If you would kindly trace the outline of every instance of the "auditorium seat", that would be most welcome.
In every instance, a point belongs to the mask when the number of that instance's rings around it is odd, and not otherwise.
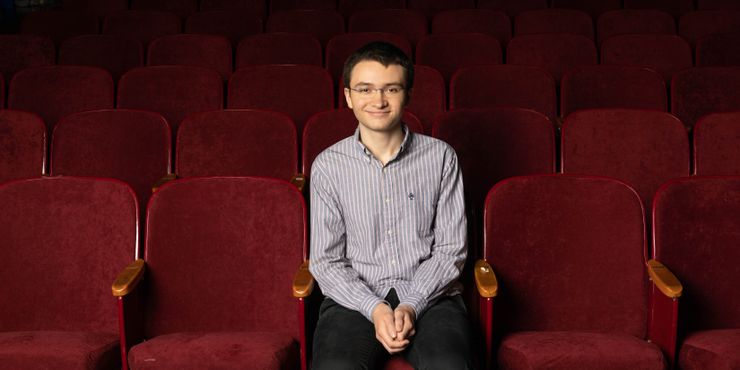
[[[698,119],[707,114],[717,112],[736,111],[740,110],[740,92],[737,88],[740,84],[740,67],[698,67],[680,71],[674,75],[671,85],[671,112],[679,118],[688,128],[693,127]]]
[[[235,63],[236,69],[253,65],[280,64],[298,64],[322,66],[323,64],[321,43],[314,37],[308,34],[294,33],[268,33],[249,36],[242,39],[237,46]]]
[[[121,35],[135,38],[140,41],[146,46],[149,42],[158,37],[171,34],[181,33],[182,29],[182,19],[173,13],[159,11],[137,10],[130,10],[128,11],[122,11],[109,14],[104,19],[101,33],[106,34],[110,34]]]
[[[129,9],[129,0],[107,0],[103,1],[99,0],[64,0],[61,4],[62,9],[83,11],[94,14],[101,18],[110,13]]]
[[[39,177],[45,172],[46,158],[46,127],[41,117],[33,113],[0,108],[0,183],[15,179]]]
[[[733,33],[710,35],[703,37],[697,41],[696,48],[696,64],[698,67],[713,66],[740,66],[740,32]]]
[[[149,10],[169,12],[176,14],[183,19],[198,10],[198,0],[131,0],[131,10]]]
[[[280,32],[303,33],[309,34],[315,37],[324,45],[334,36],[345,32],[345,25],[343,17],[339,13],[334,10],[287,10],[271,14],[267,20],[266,27],[266,32]]]
[[[367,10],[357,12],[349,18],[348,25],[348,32],[352,33],[369,32],[376,32],[389,33],[399,35],[406,39],[411,45],[415,45],[429,32],[429,22],[425,16],[418,11],[406,9],[378,9],[376,10]],[[410,53],[408,57],[414,57]]]
[[[436,68],[443,76],[448,83],[454,72],[460,68],[473,65],[492,64],[502,64],[502,52],[500,44],[495,38],[489,35],[476,33],[457,33],[455,34],[437,34],[427,35],[417,44],[416,53],[416,64],[425,65]]]
[[[334,88],[331,76],[326,70],[318,66],[306,65],[264,65],[262,66],[249,66],[241,68],[234,73],[228,82],[228,108],[264,109],[278,111],[288,114],[295,124],[299,135],[301,135],[304,124],[311,115],[317,112],[334,108]]]
[[[630,368],[649,369],[667,369],[661,349],[665,344],[648,335],[651,315],[669,315],[669,311],[650,312],[647,299],[650,282],[645,268],[647,254],[644,216],[640,200],[631,188],[616,180],[600,177],[565,175],[537,175],[511,178],[498,183],[488,194],[485,205],[485,261],[478,264],[477,269],[495,283],[494,297],[484,301],[481,321],[493,325],[497,346],[496,361],[500,370],[556,367],[566,369]]]
[[[740,10],[740,3],[734,0],[697,0],[697,10]]]
[[[601,65],[608,65],[639,66],[649,68],[661,74],[664,80],[669,83],[674,73],[693,66],[692,51],[688,43],[679,36],[664,34],[634,34],[630,35],[620,35],[612,37],[602,43],[601,48]]]
[[[515,17],[519,13],[523,11],[538,9],[544,9],[548,8],[548,0],[477,0],[477,8],[484,9],[492,9],[502,11],[506,13],[511,17]]]
[[[307,274],[306,211],[302,194],[286,181],[251,177],[205,177],[172,181],[153,194],[147,214],[146,254],[127,268],[113,284],[113,292],[119,299],[123,319],[121,337],[126,339],[122,355],[130,369],[147,369],[154,363],[159,367],[185,370],[210,368],[231,369],[299,369],[306,353],[303,301],[300,293],[311,294],[297,288],[301,280],[292,278],[300,268]],[[131,318],[137,313],[129,307],[138,303],[143,307],[140,319]]]
[[[556,84],[552,76],[540,67],[512,65],[484,65],[461,68],[453,75],[450,87],[450,110],[462,108],[481,108],[503,106],[508,106],[533,109],[545,115],[553,121],[557,116],[557,107]]]
[[[48,65],[53,65],[55,62],[56,49],[53,41],[47,36],[13,34],[11,35],[0,35],[0,53],[3,57],[0,60],[0,72],[5,78],[9,85],[13,75],[17,72],[28,67]]]
[[[674,180],[664,185],[656,195],[654,214],[655,261],[651,262],[674,274],[683,286],[685,293],[680,299],[678,311],[681,318],[678,345],[677,366],[683,370],[714,369],[737,369],[740,363],[740,316],[740,297],[736,293],[736,283],[740,278],[740,272],[736,263],[740,256],[740,250],[736,247],[740,242],[737,226],[740,222],[740,177],[695,177]]]
[[[596,25],[597,38],[599,45],[612,36],[630,34],[665,34],[676,35],[676,20],[669,14],[660,10],[650,9],[623,9],[621,10],[615,10],[603,13],[598,19]]]
[[[121,368],[115,300],[111,297],[110,284],[118,272],[135,258],[137,246],[137,206],[135,196],[128,186],[117,180],[67,177],[49,177],[9,182],[0,186],[0,248],[5,266],[0,270],[0,305],[2,309],[0,316],[0,361],[6,369],[91,369],[112,370]]]
[[[43,118],[50,133],[58,120],[67,114],[89,110],[113,108],[114,102],[114,83],[110,73],[100,68],[84,66],[63,66],[59,65],[28,68],[18,72],[10,83],[8,95],[8,108],[28,111],[37,113]]]
[[[694,175],[740,175],[740,112],[717,113],[709,114],[701,118],[694,127],[693,137]]]
[[[127,71],[144,65],[144,48],[141,42],[137,39],[121,35],[81,35],[67,39],[61,45],[59,51],[59,65],[83,65],[99,67],[107,70],[116,82]]]
[[[268,0],[270,14],[273,14],[284,11],[299,10],[336,10],[337,5],[336,0]]]
[[[593,40],[581,35],[563,34],[542,34],[538,35],[526,35],[514,37],[509,43],[506,50],[507,57],[506,64],[537,66],[544,68],[553,76],[558,84],[565,73],[573,67],[587,65],[596,65],[598,61],[597,51]]]
[[[674,178],[690,176],[689,139],[683,124],[675,117],[669,113],[645,110],[629,109],[594,109],[578,111],[567,116],[561,132],[561,157],[563,173],[582,174],[611,177],[623,181],[633,187],[642,201],[646,214],[650,214],[653,196],[662,183]]]
[[[420,11],[430,20],[438,13],[444,11],[454,9],[471,9],[476,7],[476,3],[475,0],[457,0],[453,1],[445,0],[406,0],[406,7],[409,9]]]
[[[225,36],[211,35],[179,34],[159,37],[151,42],[148,48],[147,65],[151,66],[164,65],[184,65],[205,67],[217,71],[225,81],[230,77],[233,67],[233,53],[230,41]]]
[[[603,14],[604,12],[621,9],[621,0],[551,0],[551,8],[559,8],[580,10],[589,14],[593,19],[597,19],[599,15]]]
[[[238,13],[243,12],[247,12],[252,15],[256,16],[262,20],[266,18],[267,11],[267,7],[264,0],[200,0],[200,6],[199,8],[201,12],[216,11],[227,11],[231,12],[234,11]]]
[[[431,32],[435,34],[450,33],[481,33],[490,35],[497,39],[502,46],[505,46],[511,38],[512,34],[512,27],[511,22],[507,14],[501,11],[486,9],[460,9],[456,10],[450,10],[441,12],[434,16],[431,25]]]
[[[347,19],[349,19],[357,12],[368,10],[391,9],[405,9],[405,0],[339,0],[337,6],[339,12]]]
[[[664,11],[672,15],[677,19],[684,14],[685,14],[694,10],[694,0],[624,0],[623,9],[654,9]]]
[[[191,14],[185,21],[185,33],[196,34],[204,34],[219,35],[227,37],[231,42],[233,46],[237,45],[242,38],[261,33],[263,28],[263,23],[260,17],[251,12],[240,10],[212,10],[210,11],[204,11]]]
[[[707,10],[703,11],[696,11],[687,13],[682,16],[679,21],[678,34],[683,37],[694,47],[699,39],[705,36],[716,34],[740,32],[740,11],[734,10],[722,11],[724,10]]]
[[[40,11],[32,12],[24,16],[21,21],[20,32],[24,34],[32,34],[46,36],[50,37],[58,47],[65,39],[75,36],[87,34],[95,34],[99,33],[98,18],[93,14],[80,11],[50,10],[52,11]]]
[[[339,81],[343,76],[343,67],[348,57],[363,46],[371,42],[378,41],[384,41],[393,44],[404,52],[410,59],[413,55],[411,45],[403,36],[391,33],[369,32],[354,32],[335,36],[327,43],[325,54],[325,66],[335,81]]]
[[[563,77],[561,88],[561,104],[560,113],[563,118],[572,112],[582,109],[605,108],[631,108],[667,111],[667,92],[665,83],[662,77],[656,72],[647,68],[627,66],[616,66],[601,65],[593,66],[575,67]]]
[[[543,9],[539,10],[524,11],[518,14],[514,20],[514,36],[534,34],[573,34],[582,35],[592,40],[594,39],[594,28],[592,18],[589,14],[582,10],[570,9]]]
[[[0,73],[0,109],[4,108],[5,106],[5,92],[6,90],[4,77],[2,73]]]
[[[117,108],[123,108],[149,110],[163,115],[175,136],[181,120],[189,113],[213,110],[223,108],[223,82],[221,77],[216,71],[201,67],[189,66],[152,66],[133,69],[122,76],[118,85]]]

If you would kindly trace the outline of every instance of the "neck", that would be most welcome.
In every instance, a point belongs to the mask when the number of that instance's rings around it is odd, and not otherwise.
[[[361,124],[359,127],[360,129],[360,140],[368,149],[383,165],[387,164],[390,160],[399,150],[404,138],[404,134],[401,123],[399,124],[393,129],[389,131],[374,131]]]

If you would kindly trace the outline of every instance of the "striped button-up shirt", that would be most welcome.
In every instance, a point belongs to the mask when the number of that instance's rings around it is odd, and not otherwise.
[[[311,177],[311,256],[310,270],[318,282],[324,294],[343,306],[361,313],[371,321],[372,312],[392,288],[396,290],[401,304],[411,305],[418,318],[435,299],[443,295],[460,294],[461,286],[457,281],[466,259],[466,222],[462,178],[454,150],[445,142],[426,136],[412,133],[404,126],[405,136],[397,154],[383,166],[361,142],[359,131],[322,152],[313,162]]]

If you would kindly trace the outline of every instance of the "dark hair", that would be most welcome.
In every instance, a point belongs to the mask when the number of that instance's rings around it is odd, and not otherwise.
[[[349,56],[344,65],[343,72],[344,85],[349,86],[351,79],[351,73],[356,64],[363,61],[375,61],[386,67],[390,65],[399,65],[404,68],[405,76],[404,88],[407,94],[413,88],[414,72],[413,64],[408,56],[400,49],[394,45],[386,42],[379,41],[375,41],[367,44],[362,47]]]

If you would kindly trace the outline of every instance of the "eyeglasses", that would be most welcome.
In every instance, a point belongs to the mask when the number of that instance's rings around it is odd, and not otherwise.
[[[399,96],[404,92],[404,88],[400,86],[389,86],[381,88],[374,88],[368,87],[362,86],[364,87],[353,88],[349,88],[349,90],[356,92],[359,96],[364,97],[369,97],[373,96],[376,92],[380,92],[388,97],[395,97]]]

